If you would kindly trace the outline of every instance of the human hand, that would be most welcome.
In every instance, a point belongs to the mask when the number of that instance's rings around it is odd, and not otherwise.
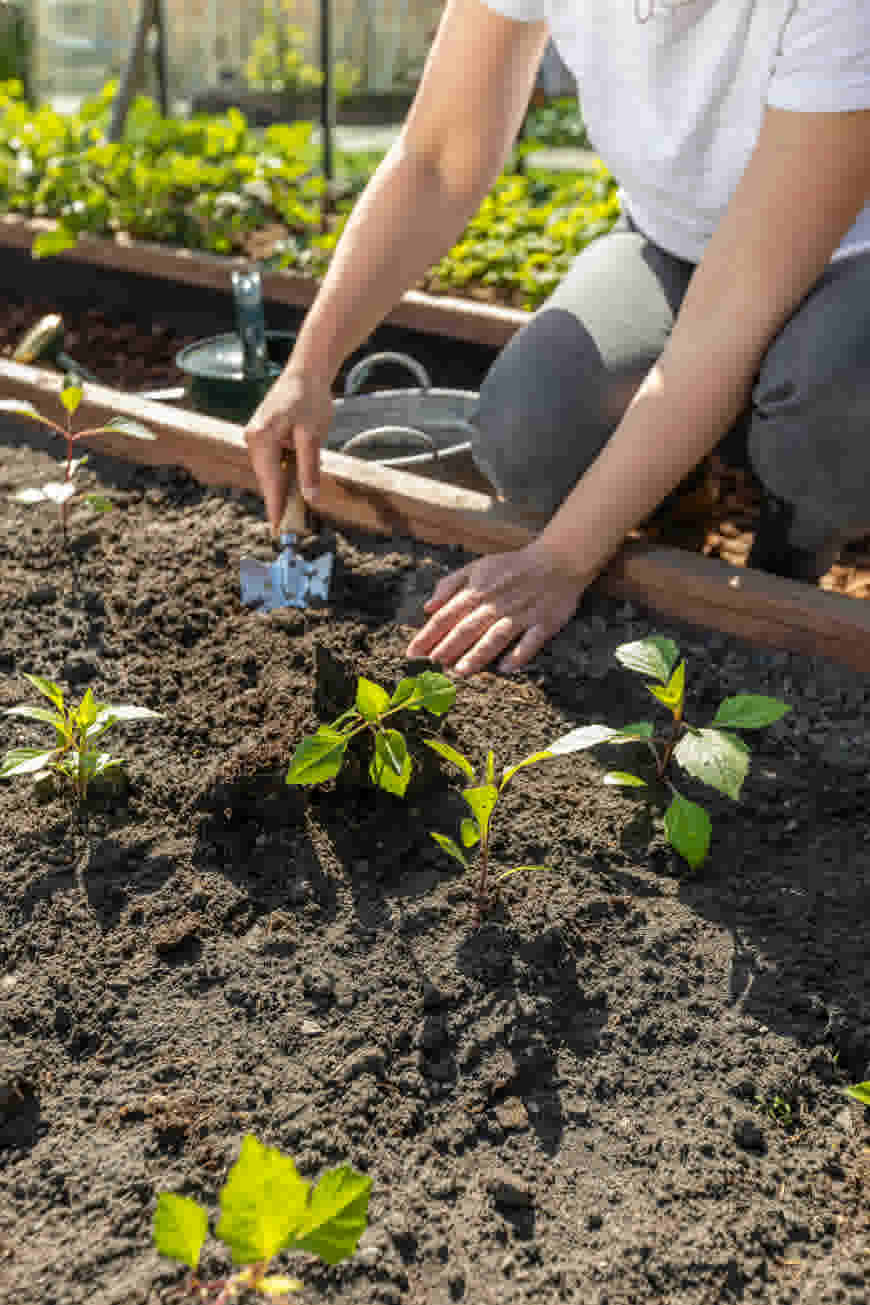
[[[267,515],[273,533],[278,531],[286,504],[292,472],[288,455],[295,452],[297,482],[305,499],[315,504],[319,485],[319,461],[320,447],[328,432],[332,410],[332,401],[328,379],[302,370],[287,370],[275,381],[246,426],[245,435],[249,456],[263,496]]]
[[[571,619],[592,576],[567,566],[548,553],[539,539],[521,550],[484,557],[443,578],[424,607],[429,618],[407,647],[408,658],[427,656],[462,675],[475,673],[500,656],[498,669],[509,673],[523,666]],[[512,642],[515,646],[502,657]]]

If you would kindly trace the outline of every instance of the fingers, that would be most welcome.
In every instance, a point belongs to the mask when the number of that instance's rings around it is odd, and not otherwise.
[[[316,503],[319,496],[320,476],[320,443],[316,436],[306,428],[299,426],[294,430],[294,441],[296,453],[296,476],[303,496],[309,503]]]
[[[427,612],[434,612],[438,610],[467,584],[469,572],[473,563],[449,574],[441,579],[430,597],[423,606]]]
[[[245,433],[251,463],[263,496],[266,513],[273,534],[279,530],[286,503],[292,471],[289,461],[283,460],[284,450],[278,440],[272,435],[270,426],[259,428],[250,425]]]
[[[513,648],[499,663],[497,669],[506,675],[517,671],[531,661],[556,632],[540,624],[536,624],[529,627]]]

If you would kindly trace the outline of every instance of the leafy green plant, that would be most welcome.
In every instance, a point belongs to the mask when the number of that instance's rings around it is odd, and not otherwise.
[[[130,705],[113,705],[96,702],[89,688],[77,707],[67,706],[61,688],[50,680],[26,673],[24,677],[51,705],[51,709],[23,704],[4,710],[6,716],[35,720],[55,728],[55,745],[49,748],[15,748],[7,752],[0,762],[0,778],[31,777],[35,780],[47,773],[56,774],[71,785],[80,802],[85,802],[92,781],[119,769],[125,764],[124,759],[113,757],[98,746],[105,735],[116,724],[161,718],[159,714],[147,708]]]
[[[104,425],[72,433],[72,419],[82,400],[83,390],[77,380],[68,378],[60,394],[60,400],[66,412],[66,425],[62,426],[43,415],[30,402],[17,400],[0,400],[0,410],[22,416],[48,426],[65,440],[67,452],[64,480],[21,490],[12,495],[12,500],[24,504],[51,502],[59,507],[64,544],[68,543],[68,512],[74,502],[82,501],[94,512],[103,513],[112,509],[113,505],[110,499],[103,495],[82,493],[75,486],[75,476],[87,460],[87,455],[78,459],[73,456],[76,444],[101,433],[117,430],[141,440],[152,440],[156,437],[140,423],[121,417],[114,418]]]
[[[491,875],[490,864],[491,826],[493,814],[499,799],[510,781],[520,770],[551,756],[548,752],[533,753],[514,765],[504,768],[498,782],[496,781],[494,752],[490,750],[479,775],[468,758],[456,749],[440,740],[427,739],[427,746],[459,769],[470,783],[461,793],[471,814],[462,821],[460,829],[461,846],[448,836],[432,831],[431,836],[440,847],[467,870],[472,869],[467,852],[476,847],[478,851],[477,862],[478,875],[476,898],[476,918],[478,922],[493,900],[500,883],[518,873],[551,869],[545,865],[526,864]]]
[[[197,1269],[210,1226],[207,1211],[193,1199],[165,1192],[159,1195],[153,1221],[153,1243],[159,1253],[190,1268],[189,1289],[201,1301],[224,1305],[246,1289],[272,1299],[300,1291],[303,1284],[295,1278],[269,1272],[272,1260],[281,1252],[308,1251],[333,1266],[353,1254],[367,1225],[371,1179],[345,1166],[326,1172],[314,1187],[300,1176],[292,1159],[249,1135],[244,1138],[238,1160],[233,1164],[219,1198],[221,1214],[215,1234],[228,1248],[238,1271],[220,1281],[204,1283],[197,1279]]]
[[[790,709],[789,705],[775,698],[759,695],[741,694],[722,700],[710,726],[698,729],[684,720],[686,667],[673,640],[655,635],[646,639],[622,645],[615,650],[616,659],[628,669],[651,678],[658,683],[646,685],[651,695],[671,712],[671,728],[665,735],[657,735],[654,723],[644,721],[615,729],[598,724],[581,727],[556,740],[547,750],[553,755],[567,754],[604,744],[645,743],[656,761],[656,779],[666,785],[672,796],[664,816],[665,837],[694,870],[708,857],[712,825],[705,810],[679,793],[669,777],[672,762],[679,764],[686,773],[737,801],[748,769],[750,750],[736,731],[759,729],[780,720]],[[604,784],[625,787],[646,787],[646,780],[632,773],[617,771],[604,775]]]
[[[844,1090],[847,1095],[861,1104],[870,1108],[870,1081],[866,1081],[861,1083],[847,1087]]]
[[[366,732],[370,733],[373,747],[368,772],[372,784],[398,796],[405,795],[412,773],[412,762],[404,735],[389,722],[401,711],[425,711],[436,717],[444,715],[454,704],[456,693],[455,685],[443,674],[425,670],[418,676],[403,678],[392,694],[366,677],[358,678],[355,704],[330,724],[321,726],[314,735],[303,739],[293,755],[286,778],[287,785],[304,785],[320,783],[333,778],[340,772],[351,740]]]
[[[310,92],[320,87],[323,79],[322,71],[305,60],[306,31],[290,21],[296,7],[295,0],[266,0],[261,9],[261,30],[253,42],[245,67],[245,78],[251,89],[288,95]],[[336,100],[340,102],[357,87],[361,73],[347,60],[336,60],[333,67]]]

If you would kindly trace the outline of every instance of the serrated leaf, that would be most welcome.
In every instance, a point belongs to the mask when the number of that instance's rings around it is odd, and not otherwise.
[[[314,736],[304,739],[297,748],[291,760],[285,782],[289,785],[299,785],[320,783],[332,778],[339,773],[348,743],[348,738],[327,726],[322,726]]]
[[[676,643],[671,639],[659,636],[652,636],[646,639],[623,644],[616,648],[614,655],[617,661],[626,668],[651,677],[666,685],[668,681],[678,657],[678,649]]]
[[[243,1265],[270,1261],[280,1248],[289,1242],[305,1216],[310,1184],[301,1178],[292,1159],[276,1149],[263,1145],[250,1134],[243,1141],[239,1157],[231,1169],[220,1195],[221,1216],[216,1234],[229,1248],[235,1263]]]
[[[70,416],[74,415],[81,403],[83,396],[83,389],[81,384],[65,384],[60,393],[60,399],[63,406]]]
[[[530,872],[545,871],[553,872],[553,868],[545,864],[528,864],[512,868],[497,875],[494,880],[497,883],[509,878],[517,874]]]
[[[553,754],[549,751],[539,751],[528,756],[503,771],[500,786],[502,790],[512,778],[522,769],[539,761],[549,759]]]
[[[478,844],[480,840],[480,830],[476,821],[467,817],[462,819],[460,827],[460,835],[462,844],[466,848],[470,848]]]
[[[430,835],[437,844],[450,856],[457,861],[467,870],[470,868],[469,862],[462,851],[454,841],[447,836],[434,832],[430,831]]]
[[[738,736],[715,729],[708,728],[689,731],[678,741],[673,754],[675,759],[687,773],[735,800],[739,799],[741,788],[749,767],[749,748]]]
[[[300,1280],[281,1275],[269,1275],[258,1280],[256,1290],[270,1297],[276,1297],[301,1291],[304,1285]]]
[[[59,686],[50,680],[26,672],[23,677],[40,693],[50,701],[59,711],[63,711],[63,694]]]
[[[601,724],[593,724],[578,728],[561,737],[548,746],[546,752],[551,755],[564,755],[587,749],[611,740],[621,732]]]
[[[414,697],[407,705],[409,709],[426,711],[435,716],[442,716],[454,705],[456,697],[456,687],[446,676],[438,672],[426,671],[417,676],[417,685]]]
[[[484,785],[463,790],[462,796],[471,810],[477,822],[482,838],[486,838],[493,809],[494,809],[499,795],[498,790],[494,785]]]
[[[630,787],[646,787],[646,781],[631,773],[614,771],[604,775],[602,782],[607,786]]]
[[[390,696],[383,688],[364,677],[360,677],[357,684],[356,703],[356,708],[364,719],[370,722],[377,721],[380,717],[390,706]]]
[[[7,412],[26,417],[56,429],[56,424],[37,410],[32,403],[22,400],[1,400],[0,405],[0,412]]]
[[[310,1195],[303,1223],[294,1236],[291,1245],[285,1245],[284,1250],[300,1249],[317,1255],[329,1265],[334,1265],[353,1254],[368,1223],[368,1207],[372,1183],[370,1178],[345,1165],[324,1174]]]
[[[20,748],[8,751],[0,762],[0,778],[10,778],[37,773],[52,762],[56,755],[56,750]]]
[[[43,708],[22,705],[3,710],[4,715],[35,720],[62,729],[66,723],[64,717],[55,712]]]
[[[870,1081],[866,1081],[855,1085],[852,1085],[844,1089],[846,1095],[857,1101],[862,1105],[870,1107]]]
[[[475,778],[475,772],[472,765],[465,756],[449,745],[437,739],[425,739],[425,744],[434,751],[456,766],[473,782]]]
[[[383,730],[378,735],[375,742],[374,754],[369,767],[369,775],[373,784],[396,796],[404,796],[412,775],[412,765],[405,740],[399,731],[391,730]]]
[[[711,834],[711,823],[705,809],[676,793],[665,813],[664,820],[665,832],[668,840],[675,849],[687,862],[692,869],[698,868],[706,858],[709,849]]]
[[[112,419],[98,430],[103,431],[116,431],[142,441],[157,441],[157,435],[141,423],[126,417],[119,416]]]
[[[195,1270],[208,1232],[208,1216],[206,1211],[192,1199],[164,1192],[159,1195],[153,1221],[153,1240],[155,1248],[161,1255],[180,1262]]]
[[[733,729],[753,729],[762,728],[776,722],[791,710],[791,706],[777,699],[761,695],[740,694],[723,700],[711,725]]]

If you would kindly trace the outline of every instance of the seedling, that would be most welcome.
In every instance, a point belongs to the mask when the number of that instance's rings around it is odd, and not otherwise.
[[[141,424],[122,417],[113,418],[107,424],[73,433],[72,420],[83,398],[83,388],[76,378],[68,378],[60,394],[60,400],[66,412],[66,424],[63,426],[46,417],[27,401],[11,400],[0,401],[0,412],[9,412],[47,425],[65,440],[67,453],[64,481],[50,482],[43,486],[26,488],[12,495],[12,500],[24,504],[51,502],[59,507],[64,544],[68,544],[68,519],[70,506],[76,501],[84,502],[93,512],[102,513],[112,510],[113,504],[105,495],[83,493],[75,485],[75,477],[87,460],[87,455],[80,458],[74,458],[75,445],[93,436],[113,430],[119,430],[138,439],[151,440],[157,438]]]
[[[231,1168],[219,1198],[221,1213],[215,1235],[227,1246],[238,1271],[223,1280],[202,1283],[197,1277],[197,1268],[209,1228],[208,1212],[193,1199],[164,1192],[159,1195],[153,1222],[153,1242],[158,1253],[191,1268],[188,1289],[195,1298],[210,1305],[224,1305],[246,1290],[274,1300],[302,1290],[303,1283],[292,1277],[268,1273],[271,1262],[279,1252],[302,1251],[317,1255],[331,1266],[352,1255],[367,1225],[371,1179],[345,1166],[326,1172],[314,1188],[300,1176],[291,1158],[249,1136],[244,1138],[238,1160]]]
[[[478,874],[476,908],[477,924],[498,893],[499,884],[515,874],[550,869],[547,865],[522,865],[502,872],[493,877],[490,873],[490,841],[492,816],[501,795],[512,778],[520,770],[550,756],[549,752],[538,752],[503,770],[500,780],[496,784],[494,752],[489,750],[480,777],[467,757],[441,740],[426,739],[429,747],[460,770],[469,781],[469,785],[461,792],[472,816],[464,818],[460,827],[461,848],[452,838],[432,831],[431,836],[442,849],[470,872],[471,866],[466,850],[478,848]]]
[[[320,783],[335,777],[340,771],[351,740],[367,731],[372,735],[373,747],[368,773],[372,784],[398,796],[404,796],[411,778],[413,766],[404,734],[386,723],[401,711],[417,712],[424,710],[437,718],[443,715],[455,704],[456,688],[445,675],[426,670],[417,676],[403,679],[391,695],[383,688],[365,677],[358,678],[355,704],[330,724],[321,726],[314,735],[304,739],[294,753],[286,778],[287,785],[304,785]]]
[[[680,794],[668,776],[674,760],[689,774],[737,801],[748,769],[750,750],[735,730],[759,729],[780,720],[791,707],[777,699],[760,695],[741,694],[723,699],[709,728],[698,728],[684,721],[685,685],[685,661],[680,660],[677,646],[671,639],[657,636],[619,646],[615,652],[616,659],[625,667],[659,682],[646,685],[653,697],[669,709],[672,718],[669,733],[658,737],[653,723],[645,721],[615,729],[597,724],[581,727],[556,740],[548,750],[551,755],[569,754],[605,743],[622,744],[642,740],[655,758],[657,780],[666,784],[672,799],[664,814],[665,835],[670,843],[694,870],[704,862],[710,849],[711,823],[706,811]],[[625,787],[646,787],[646,780],[632,773],[616,771],[604,775],[604,784]]]
[[[52,771],[71,785],[81,804],[85,801],[92,781],[119,769],[125,764],[124,759],[113,757],[96,746],[109,729],[118,723],[159,718],[159,714],[147,708],[129,705],[112,705],[96,702],[89,688],[77,708],[66,706],[61,688],[52,681],[27,673],[24,678],[51,704],[53,709],[23,704],[5,710],[4,714],[38,721],[55,728],[56,740],[53,748],[16,748],[7,752],[0,763],[0,778],[31,776],[35,780]]]
[[[870,1108],[870,1081],[866,1081],[861,1083],[847,1087],[844,1090],[847,1095],[861,1104]]]

